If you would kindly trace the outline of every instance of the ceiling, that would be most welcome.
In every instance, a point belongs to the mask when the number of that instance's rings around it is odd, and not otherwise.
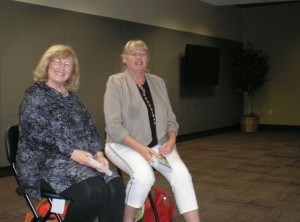
[[[215,6],[218,6],[232,5],[243,6],[254,6],[271,4],[275,4],[290,3],[300,1],[298,0],[198,0]]]

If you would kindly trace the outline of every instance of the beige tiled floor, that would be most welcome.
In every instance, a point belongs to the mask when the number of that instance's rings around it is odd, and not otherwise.
[[[265,131],[261,130],[256,133],[245,134],[238,131],[221,134],[178,143],[178,149],[183,159],[190,170],[192,175],[198,199],[202,222],[300,222],[300,132],[290,131]],[[0,221],[7,222],[15,222],[22,221],[24,214],[27,210],[25,201],[21,197],[17,197],[14,192],[16,184],[13,177],[0,178]],[[170,190],[168,183],[158,173],[155,185]],[[183,221],[176,210],[175,222]]]

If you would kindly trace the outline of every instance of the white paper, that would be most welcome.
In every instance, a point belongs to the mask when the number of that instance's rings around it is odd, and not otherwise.
[[[106,174],[106,175],[111,176],[113,174],[111,170],[107,168],[102,164],[95,159],[94,159],[90,157],[90,158],[95,166]]]
[[[57,199],[53,198],[52,203],[52,205],[51,212],[55,213],[62,214],[64,213],[65,201],[65,199]]]
[[[173,171],[172,170],[172,169],[167,160],[166,157],[160,155],[156,156],[157,155],[152,155],[152,161],[149,162],[151,166],[159,171],[161,170],[169,172]],[[152,151],[153,149],[157,154],[158,152],[159,145],[155,145],[157,146],[152,147]]]

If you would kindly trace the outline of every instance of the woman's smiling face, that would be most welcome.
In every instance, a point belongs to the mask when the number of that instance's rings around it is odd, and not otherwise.
[[[49,82],[56,85],[63,85],[69,78],[72,72],[73,68],[73,62],[71,58],[69,57],[67,58],[62,59],[58,58],[55,58],[50,61],[48,71],[48,82]]]
[[[146,68],[148,64],[148,58],[147,54],[143,48],[132,48],[123,59],[123,63],[125,63],[128,70],[133,73],[138,72],[145,72]]]

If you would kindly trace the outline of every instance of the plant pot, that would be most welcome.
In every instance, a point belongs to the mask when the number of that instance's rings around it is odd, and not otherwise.
[[[259,121],[259,117],[257,116],[243,116],[243,118],[242,116],[240,120],[241,126],[241,130],[244,132],[250,133],[251,132],[256,132],[258,128]]]

